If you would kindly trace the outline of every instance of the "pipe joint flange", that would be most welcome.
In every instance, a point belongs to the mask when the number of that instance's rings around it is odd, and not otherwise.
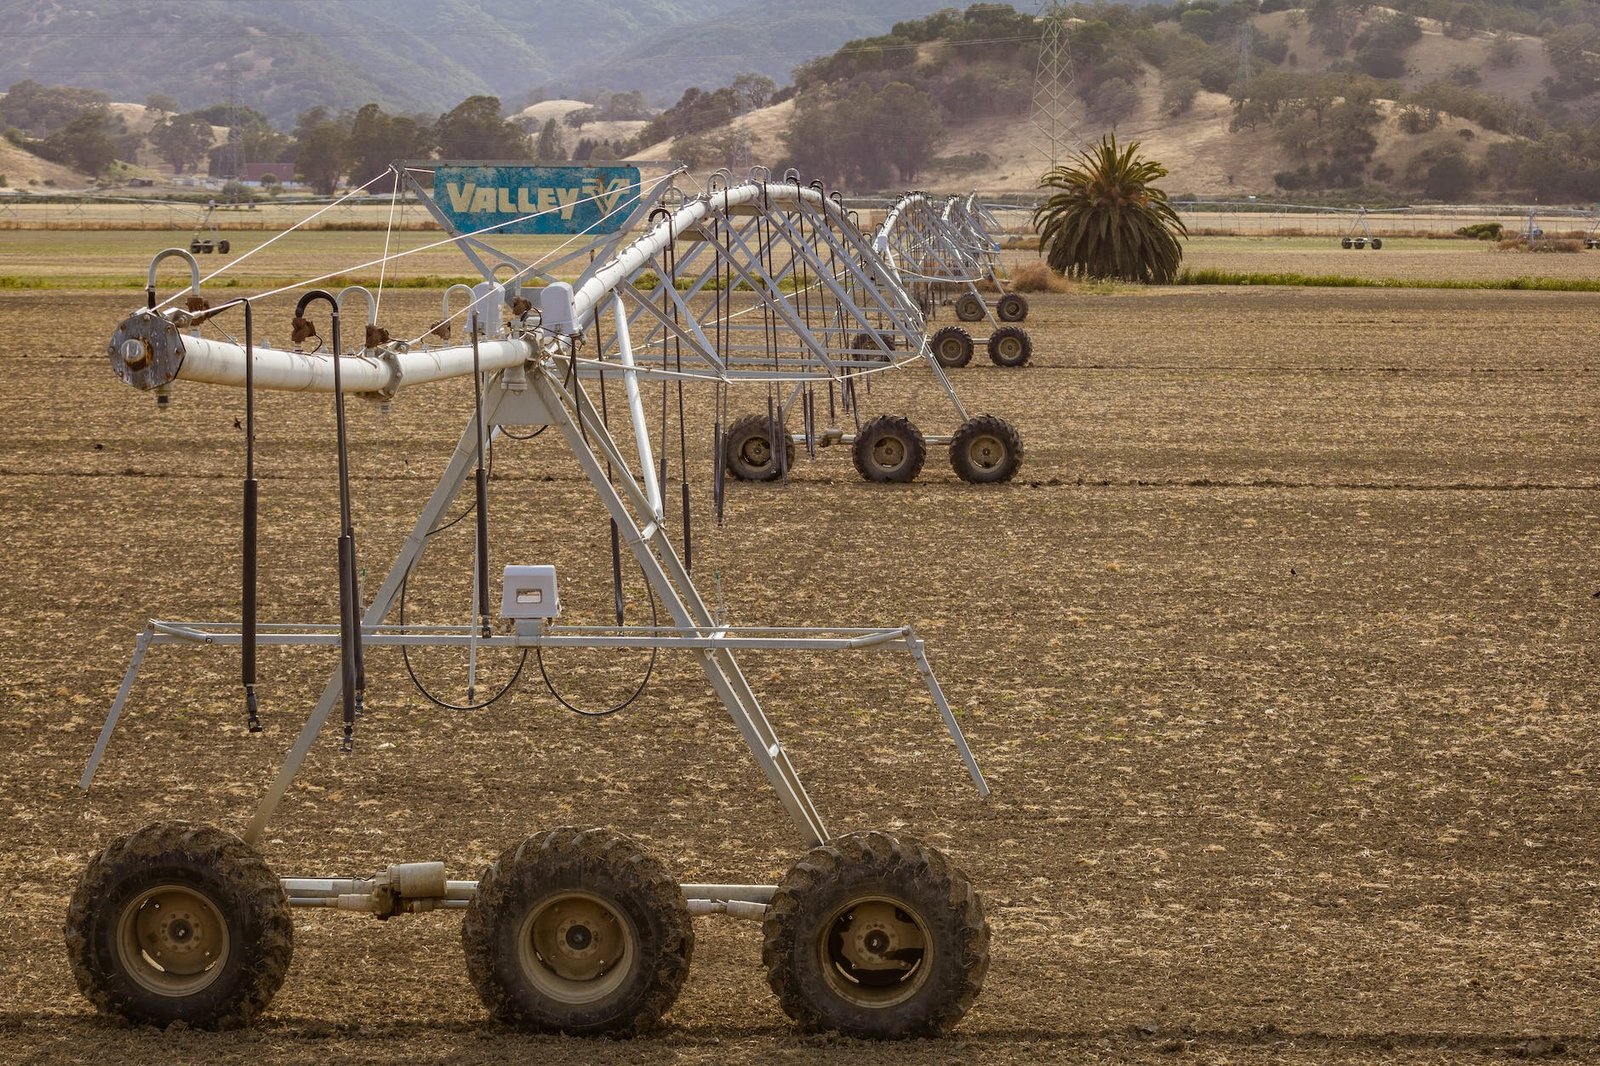
[[[390,377],[385,386],[377,392],[377,398],[382,401],[389,401],[395,398],[403,379],[404,369],[399,357],[401,353],[385,349],[376,352],[379,361],[389,369]]]
[[[169,385],[177,377],[185,352],[178,326],[160,315],[149,311],[141,311],[125,319],[117,328],[109,345],[108,354],[114,371],[124,383],[145,391],[152,391]]]

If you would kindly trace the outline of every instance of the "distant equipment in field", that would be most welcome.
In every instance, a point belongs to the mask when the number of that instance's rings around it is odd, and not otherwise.
[[[1021,294],[1009,291],[999,265],[998,223],[973,195],[949,198],[939,204],[926,193],[912,192],[895,203],[874,235],[874,246],[880,256],[894,268],[930,324],[940,306],[951,305],[959,322],[989,321],[992,329],[986,345],[990,361],[1001,367],[1022,367],[1031,359],[1032,345],[1028,333],[1016,324],[1026,319],[1029,305]],[[960,368],[971,362],[975,343],[966,329],[951,324],[932,332],[929,341],[934,358],[944,368]],[[978,288],[979,283],[989,283],[1001,294],[992,309]]]
[[[1383,245],[1383,239],[1372,234],[1368,220],[1368,210],[1361,205],[1346,234],[1340,238],[1341,249],[1354,249],[1358,250],[1368,247],[1378,251]]]
[[[192,254],[229,254],[231,247],[229,240],[221,236],[215,217],[217,205],[215,200],[210,200],[202,213],[195,232],[190,241],[189,250]]]

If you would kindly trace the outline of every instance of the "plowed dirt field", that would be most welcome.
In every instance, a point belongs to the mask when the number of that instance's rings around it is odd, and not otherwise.
[[[738,624],[917,624],[994,792],[976,795],[908,660],[885,654],[751,657],[750,676],[831,828],[896,828],[948,851],[985,895],[994,958],[984,995],[950,1038],[901,1046],[797,1035],[765,986],[756,924],[701,918],[692,974],[660,1032],[625,1043],[525,1036],[491,1024],[465,978],[455,913],[376,921],[330,912],[296,910],[294,964],[270,1012],[249,1032],[128,1029],[99,1018],[75,990],[61,936],[68,892],[98,845],[154,819],[180,817],[240,831],[335,662],[327,652],[263,652],[263,734],[246,735],[236,654],[213,649],[153,651],[91,795],[74,788],[145,619],[236,618],[243,397],[234,390],[180,385],[170,412],[115,381],[101,351],[135,293],[0,292],[0,1059],[8,1062],[413,1063],[1451,1062],[1533,1056],[1600,1057],[1600,791],[1599,304],[1589,294],[1240,289],[1032,297],[1033,366],[1005,371],[978,360],[950,377],[969,408],[1012,419],[1028,449],[1021,475],[1004,487],[961,484],[937,447],[913,485],[866,485],[839,448],[798,464],[788,486],[731,484],[725,525],[710,513],[709,397],[689,397],[697,580]],[[347,756],[329,729],[268,832],[264,857],[280,875],[365,876],[394,861],[439,859],[464,878],[535,828],[597,823],[629,832],[689,881],[772,883],[804,849],[692,661],[665,656],[641,700],[618,716],[587,720],[560,710],[531,669],[510,697],[481,714],[447,713],[421,699],[392,651],[369,655],[368,713]],[[264,620],[333,621],[336,515],[331,403],[272,394],[260,406]],[[608,530],[588,485],[553,440],[499,444],[493,478],[494,562],[555,562],[570,622],[604,622],[610,609]],[[465,384],[404,392],[391,411],[352,404],[355,517],[370,589],[399,546],[472,407]],[[412,610],[463,622],[472,523],[461,523],[419,573]],[[547,661],[567,697],[596,706],[627,692],[645,665],[638,658],[566,652]],[[956,422],[924,373],[876,395],[938,433]],[[466,664],[438,651],[417,656],[420,676],[459,699]],[[420,331],[438,295],[385,297],[385,315]],[[642,588],[630,587],[630,619],[649,617]],[[492,683],[515,664],[488,660]]]

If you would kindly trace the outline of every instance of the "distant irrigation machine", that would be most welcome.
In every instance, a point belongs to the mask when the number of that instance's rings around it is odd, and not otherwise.
[[[999,267],[998,223],[973,195],[936,201],[924,192],[907,193],[892,206],[874,236],[874,248],[891,265],[930,320],[940,305],[951,304],[959,322],[989,321],[992,329],[985,346],[989,357],[998,367],[1024,367],[1032,355],[1031,337],[1017,323],[1026,320],[1029,306],[1024,296],[1008,289]],[[974,354],[974,340],[964,327],[952,325],[937,329],[928,340],[935,360],[944,368],[966,367]],[[977,285],[989,282],[1000,294],[993,308],[985,301]]]
[[[1345,250],[1360,250],[1369,247],[1373,250],[1380,250],[1383,246],[1383,238],[1373,234],[1368,220],[1369,211],[1362,205],[1353,217],[1349,228],[1340,240],[1340,247]]]
[[[152,621],[142,633],[79,786],[88,792],[149,650],[166,645],[238,647],[249,731],[259,731],[255,664],[258,646],[337,647],[341,658],[242,835],[184,822],[160,822],[113,841],[89,863],[70,901],[66,942],[77,983],[98,1010],[138,1023],[226,1027],[248,1024],[274,999],[292,955],[290,906],[333,908],[381,917],[458,907],[468,975],[493,1018],[522,1028],[578,1034],[629,1034],[649,1028],[672,1006],[689,971],[696,915],[724,914],[763,922],[762,964],[782,1007],[801,1027],[883,1039],[939,1033],[957,1022],[977,996],[989,963],[989,929],[973,886],[945,855],[904,835],[873,832],[831,835],[737,660],[739,652],[903,651],[911,661],[979,792],[988,790],[914,628],[739,627],[716,617],[693,580],[685,475],[682,545],[675,543],[642,396],[644,388],[754,384],[769,395],[759,432],[742,439],[719,396],[713,466],[719,511],[725,476],[782,477],[791,445],[851,438],[873,480],[896,480],[898,453],[866,424],[852,434],[820,425],[818,389],[852,412],[869,377],[915,361],[950,390],[921,337],[921,317],[898,279],[835,200],[798,180],[715,181],[702,196],[674,191],[675,172],[646,189],[635,170],[628,196],[585,196],[605,206],[585,250],[533,265],[497,253],[486,238],[504,222],[465,231],[444,207],[437,173],[432,208],[485,278],[459,313],[466,341],[390,341],[367,300],[366,332],[341,327],[343,292],[303,291],[293,317],[294,351],[255,344],[254,296],[207,307],[193,254],[170,248],[151,263],[147,304],[117,327],[108,355],[121,380],[164,401],[177,381],[243,387],[246,399],[242,618],[238,622]],[[810,851],[776,885],[682,884],[633,840],[605,828],[554,828],[508,848],[476,881],[448,879],[443,862],[402,862],[368,877],[276,877],[257,852],[266,827],[337,707],[347,751],[362,714],[369,648],[543,651],[557,648],[679,650],[694,657]],[[490,506],[484,452],[507,427],[546,427],[574,458],[612,521],[614,574],[622,545],[634,558],[662,615],[648,624],[561,624],[557,575],[550,565],[507,565],[496,591],[489,580]],[[337,419],[340,516],[338,623],[268,623],[257,621],[257,482],[254,469],[256,389],[332,393]],[[442,475],[376,593],[363,603],[351,510],[345,396],[384,397],[430,381],[471,377],[474,408]],[[471,617],[465,624],[428,625],[391,618],[432,535],[463,492],[476,522]],[[1021,447],[1003,421],[964,418],[950,445],[964,453],[968,480],[985,481]],[[609,382],[625,394],[631,461],[589,388]],[[158,304],[155,273],[164,259],[186,260],[192,275],[187,291]],[[551,215],[537,200],[497,204],[526,219]],[[552,272],[595,253],[572,284],[549,280]],[[784,418],[798,410],[803,429],[787,434]],[[222,333],[219,318],[242,327],[242,339]],[[326,314],[330,329],[325,345],[313,316]],[[475,188],[495,175],[480,167]],[[743,307],[729,306],[741,282]]]

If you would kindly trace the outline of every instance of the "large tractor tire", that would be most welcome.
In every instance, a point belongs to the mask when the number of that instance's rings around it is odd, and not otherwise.
[[[285,978],[292,954],[292,923],[282,886],[253,848],[234,836],[214,827],[173,821],[152,824],[112,843],[89,863],[70,900],[65,933],[70,965],[82,993],[102,1012],[135,1023],[164,1027],[179,1022],[195,1028],[226,1029],[247,1026],[268,1006]]]
[[[461,935],[470,981],[493,1018],[527,1030],[585,1035],[629,1036],[654,1026],[674,1003],[687,977],[694,947],[693,925],[678,883],[662,864],[625,836],[605,829],[562,828],[534,835],[500,856],[484,873],[464,918]]]
[[[738,480],[763,482],[777,480],[794,464],[794,444],[781,431],[781,427],[774,427],[773,420],[764,414],[752,414],[736,419],[729,427],[724,435],[724,457],[728,473]],[[783,448],[780,466],[779,454],[774,448],[776,440]]]
[[[981,415],[970,419],[958,428],[950,443],[950,461],[955,472],[961,480],[971,483],[1002,483],[1012,479],[1021,465],[1024,451],[1020,436],[1010,424],[997,416]]]
[[[1031,357],[1032,352],[1031,339],[1026,331],[1016,326],[1005,326],[995,331],[989,338],[987,344],[987,352],[990,359],[995,365],[1008,368],[1015,368],[1025,366]]]
[[[972,337],[966,330],[958,326],[946,326],[936,331],[930,340],[930,346],[934,357],[942,367],[949,369],[964,367],[971,361],[974,349]]]
[[[989,965],[990,932],[980,900],[967,878],[941,852],[910,839],[882,832],[850,834],[813,849],[786,873],[768,906],[763,927],[763,965],[781,1007],[804,1031],[831,1031],[866,1039],[899,1039],[938,1035],[956,1024],[977,998]]]
[[[925,440],[920,431],[906,418],[893,415],[880,415],[867,423],[856,436],[853,448],[853,461],[858,471],[865,480],[882,483],[904,483],[913,481],[924,465],[926,450]]]

